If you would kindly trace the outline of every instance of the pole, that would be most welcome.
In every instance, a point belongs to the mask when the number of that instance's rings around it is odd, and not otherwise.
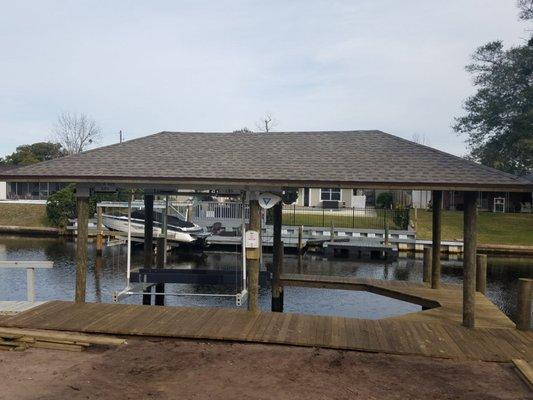
[[[477,192],[464,192],[464,245],[463,268],[463,325],[470,328],[475,327],[475,296],[476,274],[476,261],[477,209]]]
[[[153,214],[154,194],[145,194],[144,197],[145,214],[144,235],[144,268],[149,269],[153,267]],[[143,295],[143,301],[142,301],[144,305],[151,305],[151,297],[152,287],[150,286],[144,289],[147,294]]]
[[[248,292],[249,296],[248,305],[248,310],[254,312],[259,312],[260,310],[258,301],[259,281],[259,275],[261,252],[261,209],[257,200],[250,200],[250,209],[249,230],[257,232],[258,236],[258,249],[248,249],[247,252],[248,263],[247,261],[248,277]]]
[[[271,287],[272,293],[271,310],[274,312],[283,312],[283,288],[280,284],[280,276],[282,272],[283,260],[283,244],[281,235],[282,231],[282,209],[283,205],[280,200],[273,208],[273,261],[272,282]]]
[[[476,291],[477,291],[485,295],[486,293],[487,271],[487,255],[483,254],[477,254],[476,261]]]
[[[97,255],[102,255],[103,249],[103,218],[102,207],[98,206],[97,207],[97,230],[96,245]]]
[[[432,248],[430,247],[424,247],[423,260],[423,282],[430,284],[429,283],[431,282],[432,270]]]
[[[531,329],[532,298],[533,288],[533,279],[520,278],[518,284],[518,294],[516,326],[520,330],[526,331]]]
[[[88,258],[87,253],[88,231],[88,219],[89,197],[89,192],[88,188],[77,188],[76,198],[77,208],[77,231],[76,254],[76,278],[75,301],[81,303],[85,302],[86,298],[86,280],[87,262]]]
[[[441,264],[440,260],[441,250],[441,232],[442,210],[442,191],[433,191],[432,194],[432,274],[431,287],[434,289],[440,289],[441,273]]]

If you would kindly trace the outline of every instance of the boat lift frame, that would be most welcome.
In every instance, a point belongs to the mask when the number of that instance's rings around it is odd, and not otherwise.
[[[220,293],[187,293],[165,292],[152,292],[148,293],[144,291],[151,283],[136,283],[132,285],[130,281],[131,271],[131,250],[132,246],[131,223],[131,215],[133,199],[133,194],[129,199],[127,204],[128,212],[127,252],[126,286],[123,290],[113,292],[113,302],[118,302],[122,299],[134,295],[146,295],[179,296],[204,297],[218,297],[235,298],[236,306],[241,306],[246,302],[248,294],[247,285],[246,251],[245,240],[245,222],[244,211],[242,214],[241,255],[242,253],[242,290],[236,294]],[[165,216],[163,220],[163,227],[164,233],[166,236],[166,216],[168,213],[168,195],[165,204]],[[115,204],[105,206],[112,207],[124,207],[122,203],[113,203]],[[245,197],[243,195],[243,205]]]

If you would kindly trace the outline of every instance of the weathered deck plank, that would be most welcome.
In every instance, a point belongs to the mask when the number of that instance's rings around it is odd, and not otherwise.
[[[398,319],[368,320],[334,317],[263,312],[251,313],[244,310],[213,308],[189,308],[97,303],[77,304],[69,302],[49,302],[29,311],[3,320],[2,325],[14,327],[128,335],[152,336],[241,341],[318,347],[462,359],[508,362],[513,358],[533,360],[533,334],[509,328],[484,328],[468,329],[457,324]]]

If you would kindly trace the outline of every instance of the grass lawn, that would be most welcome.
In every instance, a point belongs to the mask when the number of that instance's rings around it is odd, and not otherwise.
[[[0,203],[0,226],[13,226],[36,227],[47,227],[51,226],[46,216],[46,206],[38,204],[22,204]]]
[[[481,212],[478,215],[478,242],[481,244],[493,244],[526,245],[533,246],[533,214],[521,214]],[[443,211],[442,216],[442,240],[462,240],[463,234],[463,213],[459,211]],[[418,210],[417,239],[431,239],[432,216],[431,211],[424,211]],[[414,220],[414,211],[411,215],[411,220]]]

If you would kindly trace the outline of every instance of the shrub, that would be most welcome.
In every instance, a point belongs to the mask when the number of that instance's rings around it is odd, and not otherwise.
[[[54,225],[61,228],[65,228],[68,224],[69,220],[75,217],[76,213],[76,208],[75,189],[74,185],[68,185],[68,186],[49,196],[46,205],[46,212],[48,220]]]
[[[409,228],[410,216],[410,212],[409,208],[397,207],[394,210],[393,221],[397,228],[397,229],[406,230]]]
[[[392,193],[388,192],[383,192],[378,195],[376,200],[376,204],[378,208],[390,208],[393,202],[393,198]]]

